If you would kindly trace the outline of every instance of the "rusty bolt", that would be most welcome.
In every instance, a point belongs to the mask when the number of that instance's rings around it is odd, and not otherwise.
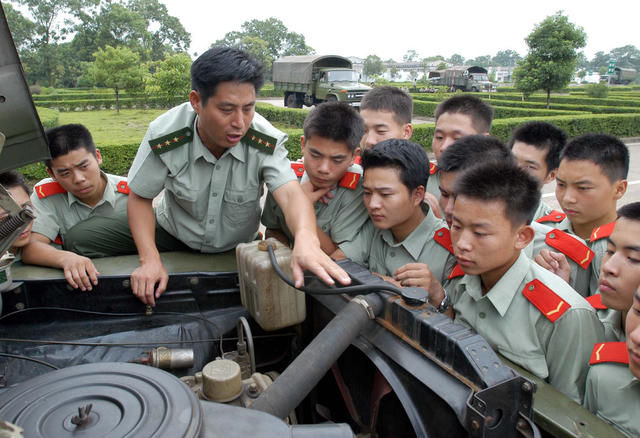
[[[525,381],[522,385],[522,390],[526,392],[531,392],[533,388],[531,383],[527,381]]]
[[[471,423],[472,428],[474,431],[478,431],[480,428],[480,424],[477,420],[473,420]]]

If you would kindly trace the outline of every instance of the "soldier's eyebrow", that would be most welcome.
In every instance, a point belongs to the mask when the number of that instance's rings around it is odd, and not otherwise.
[[[89,162],[89,159],[87,158],[76,164],[74,164],[70,167],[72,168],[77,167],[83,166]],[[60,168],[55,168],[56,173],[57,172],[61,172],[68,171],[70,168],[64,167]]]

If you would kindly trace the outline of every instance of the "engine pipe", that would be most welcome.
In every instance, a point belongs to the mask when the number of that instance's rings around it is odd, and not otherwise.
[[[250,405],[250,409],[258,410],[269,413],[279,418],[286,418],[311,391],[339,357],[359,334],[369,321],[379,314],[383,310],[384,304],[382,298],[374,293],[363,296],[358,296],[354,298],[342,309],[269,387]]]

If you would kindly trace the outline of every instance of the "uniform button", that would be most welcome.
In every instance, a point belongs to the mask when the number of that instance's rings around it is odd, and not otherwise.
[[[443,235],[443,232],[441,231],[440,231],[436,234],[440,237],[444,236]]]
[[[178,196],[182,196],[182,195],[181,191],[177,191],[176,194]]]
[[[557,215],[556,218],[556,219],[560,219],[563,217],[561,215]]]
[[[322,228],[322,230],[326,232],[328,228],[328,225],[325,224]]]
[[[534,289],[534,285],[530,285],[529,288],[530,291],[533,291]]]
[[[391,257],[395,257],[395,252],[391,252],[390,255]]]
[[[484,312],[480,312],[479,315],[480,318],[483,319],[487,316],[486,315]]]
[[[220,170],[221,166],[220,165],[216,165],[215,168],[216,170]]]
[[[212,192],[212,197],[217,197],[218,195],[215,191],[213,194]]]
[[[214,220],[213,218],[209,220],[209,223],[212,224],[215,222],[215,218]]]
[[[550,233],[549,236],[552,240],[553,239],[555,238],[555,234],[554,233]]]

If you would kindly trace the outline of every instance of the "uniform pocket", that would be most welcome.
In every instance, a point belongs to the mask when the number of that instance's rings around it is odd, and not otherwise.
[[[203,218],[207,207],[206,202],[199,202],[200,196],[208,187],[199,187],[195,184],[191,184],[188,178],[188,168],[172,178],[168,178],[165,184],[165,188],[174,202],[193,217],[199,220]]]
[[[225,191],[223,206],[223,219],[226,225],[234,229],[244,229],[251,232],[257,230],[261,212],[259,200],[259,190],[250,188],[245,190],[235,190],[229,189]]]

